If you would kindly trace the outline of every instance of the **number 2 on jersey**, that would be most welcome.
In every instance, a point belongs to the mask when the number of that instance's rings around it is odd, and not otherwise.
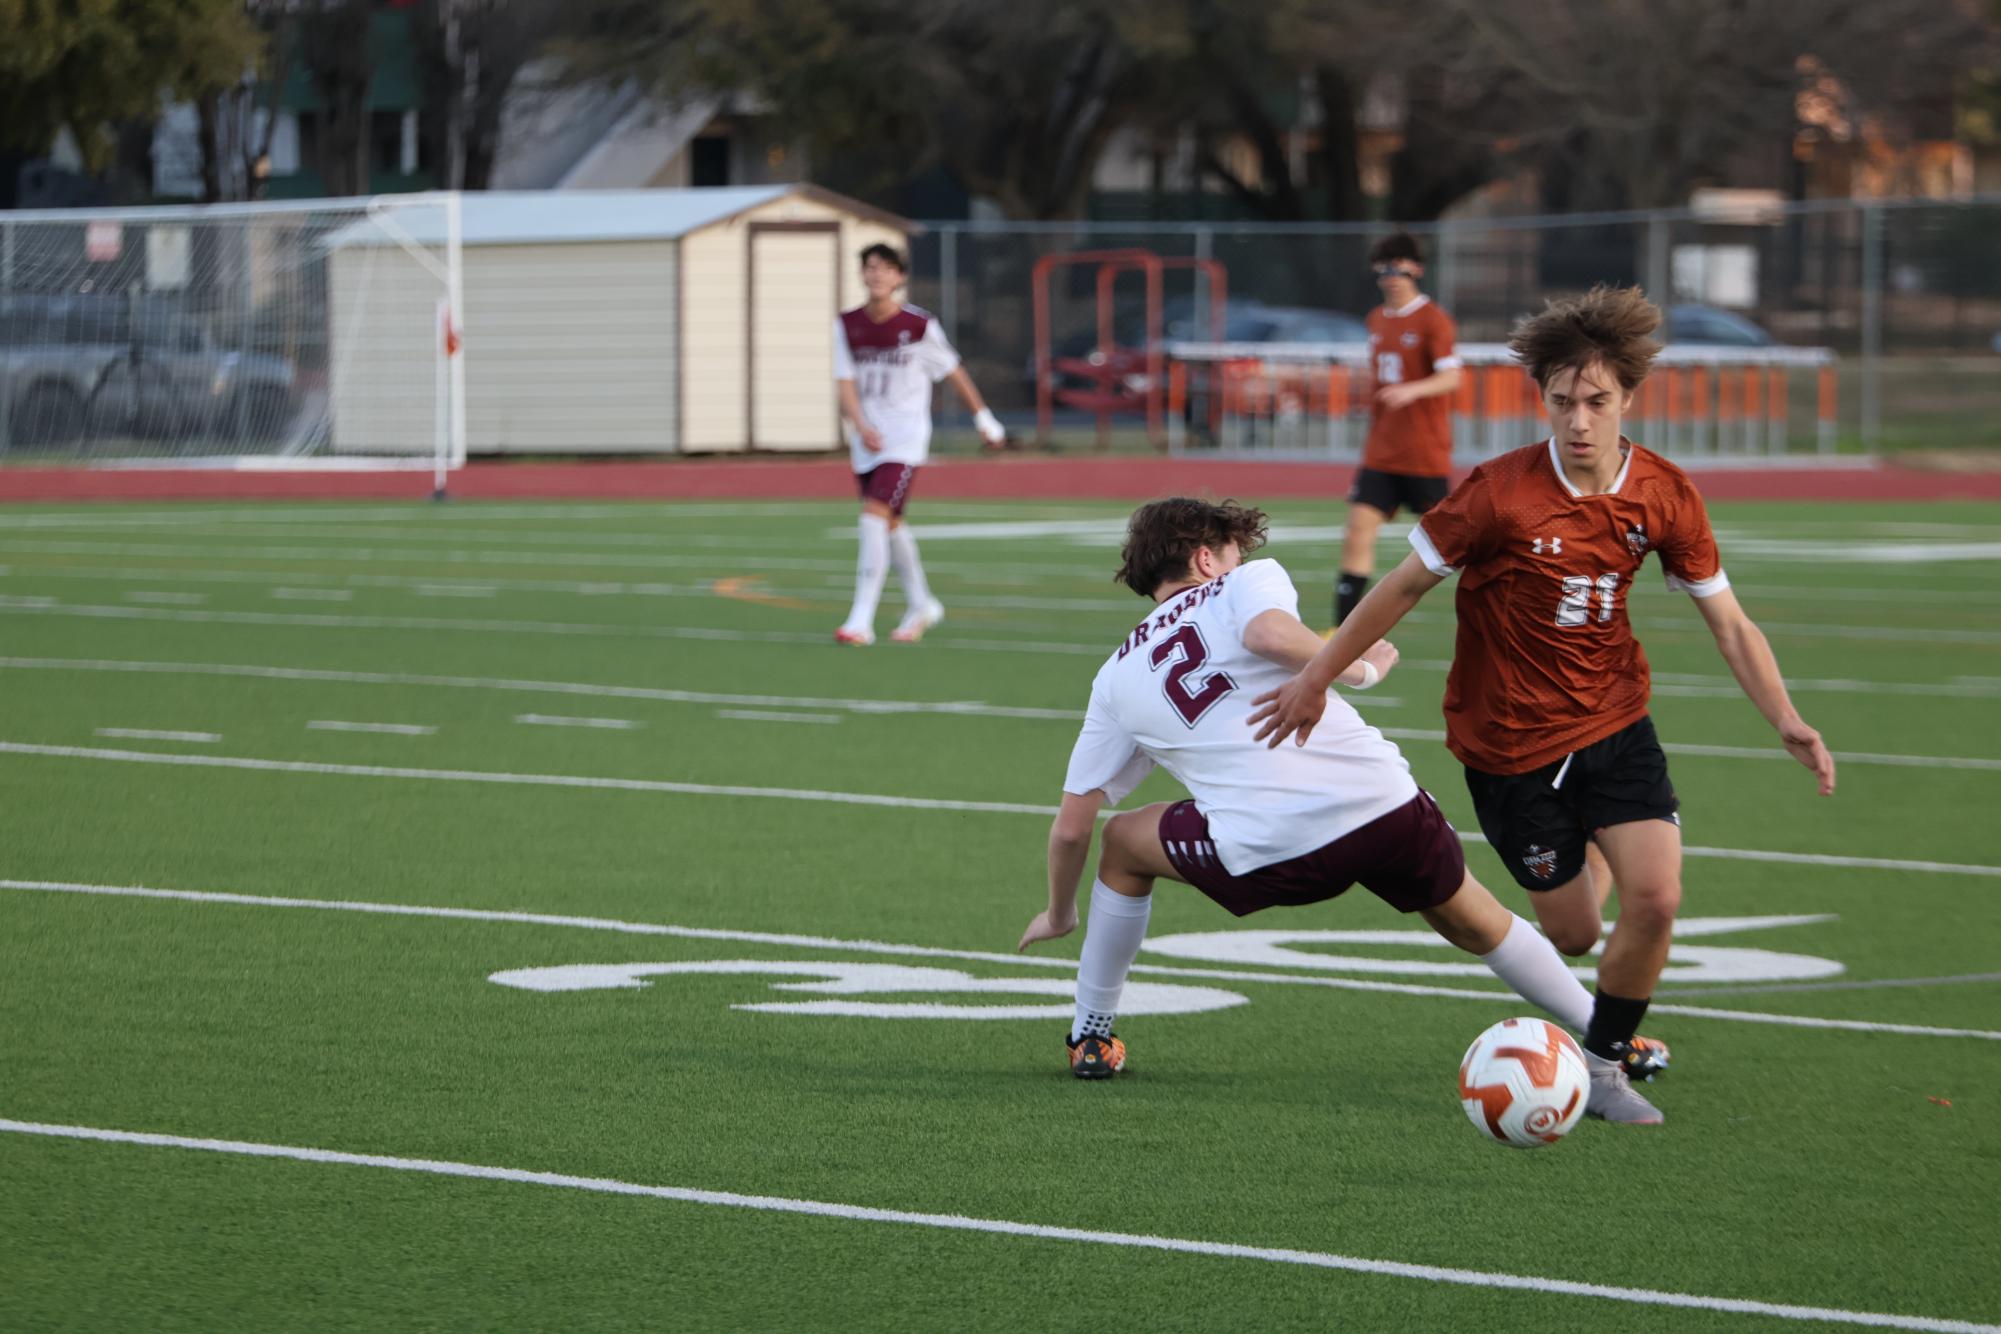
[[[1557,611],[1555,624],[1561,627],[1585,626],[1589,618],[1589,605],[1594,589],[1599,601],[1598,621],[1607,622],[1611,620],[1615,607],[1620,574],[1600,574],[1595,581],[1587,576],[1568,576],[1563,578],[1563,593]]]
[[[1207,661],[1208,651],[1198,628],[1189,623],[1154,644],[1149,655],[1150,666],[1157,671],[1172,661],[1162,684],[1163,694],[1191,729],[1222,698],[1237,687],[1227,672],[1217,670],[1197,687],[1192,687],[1188,679]]]

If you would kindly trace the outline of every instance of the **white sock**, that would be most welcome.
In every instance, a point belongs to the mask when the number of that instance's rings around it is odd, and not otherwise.
[[[913,611],[920,611],[929,607],[933,600],[919,557],[916,543],[909,524],[904,521],[889,531],[889,550],[909,608]]]
[[[1144,938],[1151,909],[1151,896],[1135,898],[1118,893],[1096,880],[1091,893],[1086,933],[1081,953],[1071,1040],[1075,1041],[1088,1034],[1109,1034],[1126,979]]]
[[[1501,944],[1480,960],[1521,996],[1556,1016],[1561,1022],[1581,1034],[1589,1025],[1594,1001],[1554,946],[1525,920],[1511,913],[1511,925]]]
[[[875,615],[887,575],[889,538],[887,518],[866,512],[859,518],[859,552],[857,565],[855,598],[844,627],[859,631],[872,632]]]

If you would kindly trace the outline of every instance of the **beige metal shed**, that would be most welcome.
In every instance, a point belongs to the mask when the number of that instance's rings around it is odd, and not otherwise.
[[[857,252],[876,241],[905,249],[917,225],[809,184],[747,188],[470,193],[463,196],[461,244],[466,437],[469,454],[716,452],[834,449],[841,443],[831,371],[833,315],[861,301]],[[437,283],[407,251],[443,245],[427,214],[408,220],[400,246],[374,227],[357,227],[329,241],[331,363],[338,368],[329,387],[334,450],[344,453],[421,453],[433,447],[438,399],[434,376]]]

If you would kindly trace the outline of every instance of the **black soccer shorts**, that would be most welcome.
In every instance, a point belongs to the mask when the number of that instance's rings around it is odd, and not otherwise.
[[[1653,723],[1644,717],[1561,760],[1522,774],[1495,775],[1467,767],[1466,779],[1481,830],[1521,886],[1530,891],[1552,890],[1568,883],[1584,869],[1586,844],[1596,830],[1612,825],[1659,818],[1679,824],[1677,800]]]
[[[1387,516],[1394,516],[1401,506],[1421,515],[1449,494],[1449,478],[1422,476],[1389,472],[1364,467],[1357,470],[1347,498],[1349,502],[1369,505]]]

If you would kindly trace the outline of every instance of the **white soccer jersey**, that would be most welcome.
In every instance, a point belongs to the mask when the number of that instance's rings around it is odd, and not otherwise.
[[[1071,757],[1063,790],[1079,795],[1102,789],[1113,804],[1125,799],[1157,762],[1184,786],[1206,818],[1224,868],[1236,876],[1313,851],[1408,803],[1419,791],[1399,750],[1335,694],[1304,747],[1287,740],[1275,749],[1257,741],[1248,720],[1255,697],[1285,684],[1294,673],[1244,648],[1243,631],[1258,614],[1275,608],[1297,616],[1298,594],[1282,565],[1257,559],[1159,605],[1129,636],[1096,675],[1084,724]]]
[[[961,361],[934,317],[918,307],[906,305],[888,320],[877,323],[861,308],[844,312],[835,320],[834,379],[854,381],[864,417],[880,434],[883,446],[879,452],[866,451],[855,432],[847,431],[855,472],[867,472],[883,461],[917,465],[926,461],[931,433],[932,386],[959,367]]]

